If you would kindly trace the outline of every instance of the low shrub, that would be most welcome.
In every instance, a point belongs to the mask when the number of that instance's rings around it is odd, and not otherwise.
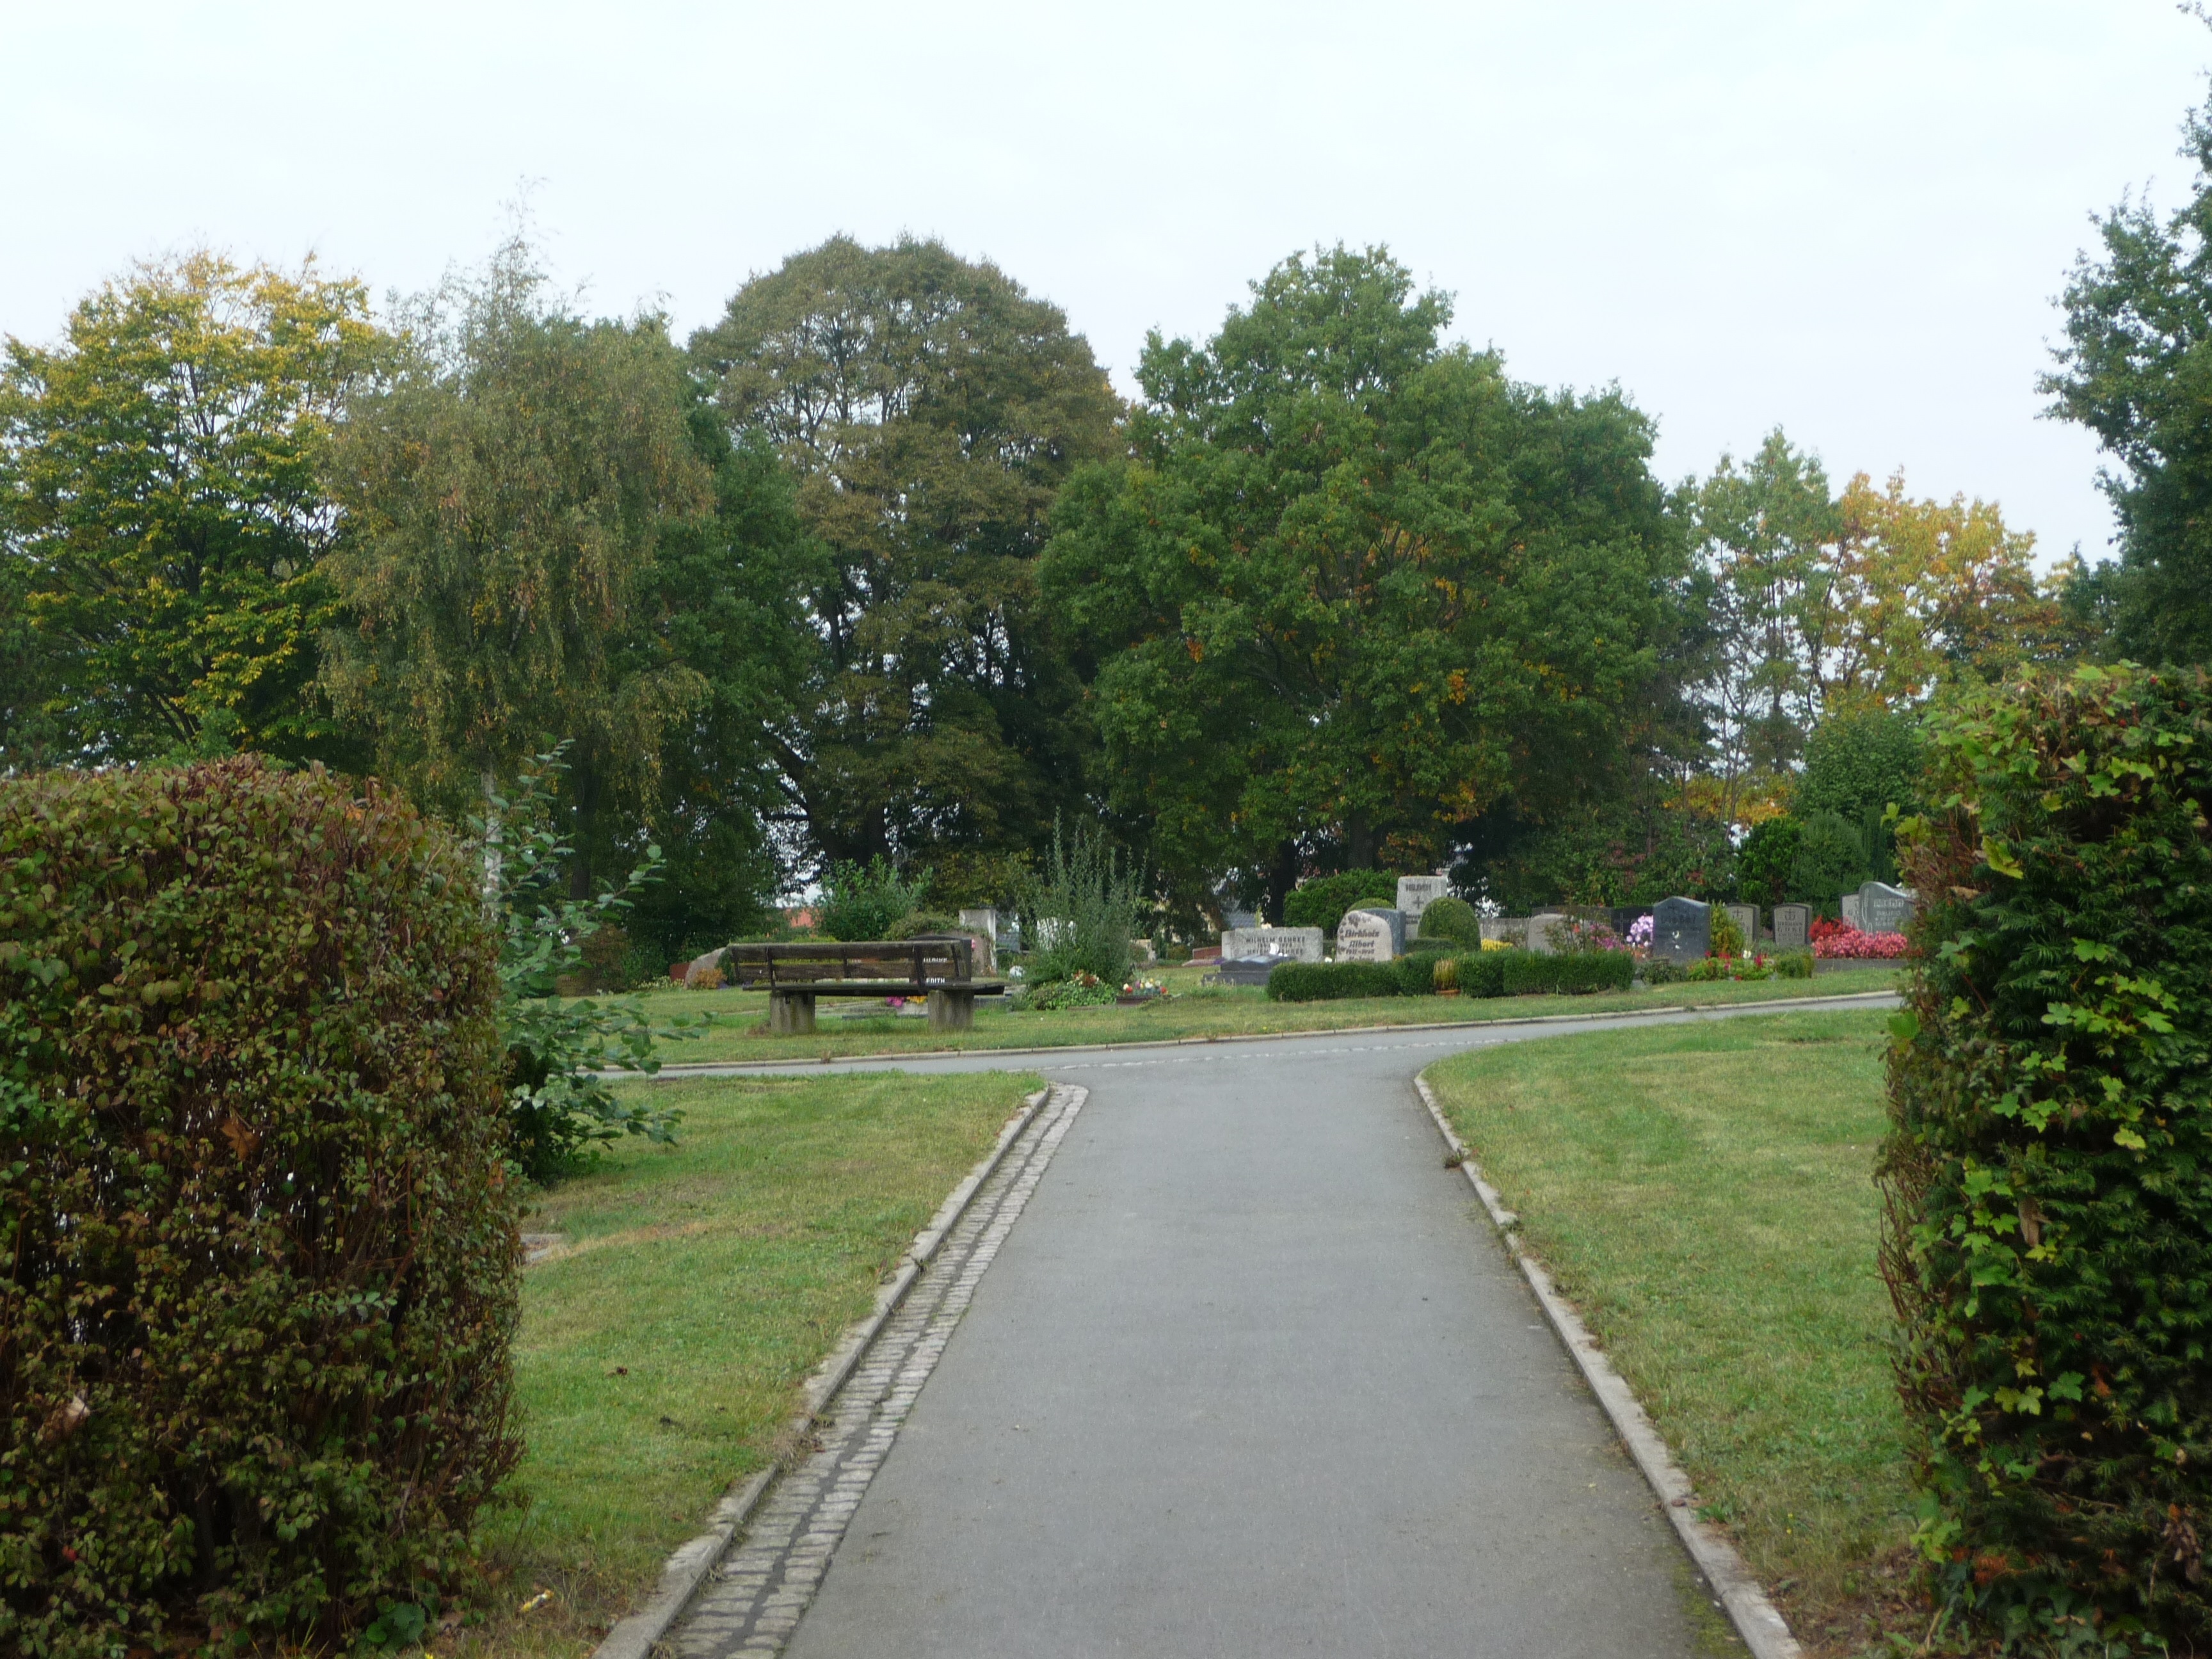
[[[1419,924],[1420,939],[1479,949],[1481,943],[1480,921],[1475,911],[1466,901],[1449,895],[1431,902],[1422,912]]]
[[[1903,1323],[1899,1382],[1923,1449],[1920,1544],[1943,1589],[2039,1651],[2060,1621],[2114,1643],[2140,1622],[2154,1650],[2201,1652],[2212,1642],[2212,1581],[2203,1556],[2212,1521],[2212,684],[2201,670],[2150,672],[2124,665],[1990,687],[1931,718],[1938,811],[1904,826],[1905,872],[1922,898],[1914,959],[1888,1064],[1892,1127],[1878,1170],[1887,1200],[1881,1263]]]
[[[1810,949],[1793,949],[1778,953],[1771,959],[1776,976],[1787,979],[1809,979],[1814,975],[1814,959]]]
[[[193,1646],[212,1630],[264,1647],[304,1637],[327,1651],[380,1613],[418,1625],[465,1562],[472,1519],[520,1454],[508,1416],[520,1267],[495,1013],[501,979],[478,859],[396,798],[243,758],[178,769],[49,775],[0,785],[0,1650],[68,1659]]]
[[[1079,973],[1068,978],[1030,984],[1015,994],[1010,1004],[1015,1011],[1051,1012],[1076,1007],[1106,1006],[1116,1001],[1116,988],[1091,975]]]
[[[1511,950],[1484,950],[1456,958],[1455,978],[1462,996],[1496,997],[1504,994],[1507,963],[1521,952]]]
[[[1270,1000],[1294,1002],[1398,995],[1402,991],[1401,964],[1407,958],[1388,963],[1324,963],[1281,962],[1272,970],[1266,988]]]
[[[1638,972],[1647,985],[1655,987],[1685,981],[1689,976],[1687,966],[1668,957],[1652,957],[1638,963]]]
[[[911,939],[927,935],[962,932],[957,918],[934,912],[917,910],[907,915],[890,925],[880,937],[886,940],[898,941]]]
[[[1124,863],[1101,831],[1079,823],[1073,836],[1064,842],[1057,818],[1052,845],[1042,872],[1024,883],[1018,902],[1020,927],[1030,948],[1026,963],[1031,979],[1053,981],[1089,975],[1113,988],[1128,981],[1135,960],[1133,944],[1144,886],[1140,871]]]
[[[1579,994],[1629,988],[1637,966],[1634,957],[1626,951],[1582,951],[1547,954],[1522,951],[1504,954],[1498,959],[1504,963],[1503,988],[1505,994]]]
[[[1345,912],[1362,904],[1393,905],[1395,902],[1397,878],[1388,872],[1363,870],[1312,878],[1297,888],[1284,901],[1283,926],[1316,927],[1333,933]]]
[[[817,929],[825,939],[845,941],[884,939],[900,920],[919,910],[929,881],[926,874],[910,882],[900,877],[890,863],[879,856],[868,864],[833,862],[825,872],[822,896],[814,908]]]

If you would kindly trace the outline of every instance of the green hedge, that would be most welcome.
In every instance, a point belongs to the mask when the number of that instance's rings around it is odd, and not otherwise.
[[[1463,996],[1495,997],[1504,994],[1507,964],[1511,958],[1525,953],[1516,951],[1475,951],[1459,957],[1456,969],[1458,986]]]
[[[1636,966],[1634,957],[1628,951],[1581,951],[1544,954],[1522,950],[1490,953],[1502,962],[1502,985],[1504,994],[1577,994],[1631,988]]]
[[[1333,934],[1345,912],[1362,904],[1395,904],[1397,877],[1386,872],[1362,870],[1315,878],[1293,890],[1284,903],[1284,926],[1318,927]]]
[[[281,1632],[341,1647],[347,1628],[396,1601],[425,1612],[465,1562],[471,1517],[516,1460],[508,1351],[518,1306],[517,1197],[507,1172],[495,1012],[498,963],[475,860],[393,797],[239,760],[181,770],[51,775],[0,785],[0,1650],[83,1658],[171,1646],[162,1632],[213,1627],[263,1644]]]
[[[2201,671],[2154,674],[2124,667],[1993,689],[1932,722],[1941,813],[1906,824],[1906,875],[1928,902],[1913,930],[1917,951],[1888,1066],[1893,1127],[1880,1170],[1887,1200],[1882,1264],[1905,1323],[1899,1369],[1905,1403],[1922,1434],[1927,1507],[1917,1540],[1954,1597],[2044,1645],[2063,1620],[2098,1614],[2100,1640],[2118,1639],[2138,1619],[2177,1653],[2212,1644],[2212,1580],[2202,1560],[2212,1528],[2212,691]]]
[[[1307,1001],[1400,995],[1403,983],[1401,963],[1314,963],[1285,962],[1273,969],[1266,987],[1268,998],[1282,1001]]]
[[[1421,913],[1419,932],[1422,941],[1433,940],[1472,949],[1479,949],[1481,942],[1480,919],[1471,905],[1465,901],[1449,895],[1431,902]]]

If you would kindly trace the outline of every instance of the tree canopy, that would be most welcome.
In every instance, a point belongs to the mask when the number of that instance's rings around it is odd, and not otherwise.
[[[817,653],[775,741],[785,793],[822,858],[861,862],[888,855],[908,865],[1042,848],[1055,805],[1083,787],[1080,694],[1038,593],[1036,569],[1052,501],[1072,469],[1114,453],[1119,404],[1087,346],[1056,307],[1033,297],[993,265],[960,259],[939,242],[907,240],[875,250],[840,236],[746,283],[690,349],[735,439],[769,443],[795,471],[800,520],[827,552],[807,591]]]
[[[2119,520],[2121,559],[2087,575],[2076,617],[2109,622],[2118,653],[2149,662],[2201,663],[2212,659],[2212,105],[2190,116],[2183,152],[2197,168],[2188,202],[2162,222],[2146,202],[2124,201],[2099,221],[2101,257],[2081,256],[2063,292],[2067,338],[2045,386],[2054,396],[2053,412],[2088,428],[2118,465],[2101,478]]]
[[[321,563],[339,528],[319,471],[349,397],[374,374],[389,343],[371,322],[363,284],[323,276],[311,262],[293,274],[203,252],[135,269],[79,304],[59,345],[40,348],[10,337],[0,366],[0,604],[12,649],[5,669],[8,758],[19,765],[73,757],[113,762],[251,748],[292,758],[337,757],[339,731],[310,690],[318,671],[318,635],[333,619],[331,589]]]
[[[1437,858],[1455,823],[1506,809],[1536,817],[1567,810],[1626,767],[1674,617],[1683,548],[1649,467],[1651,423],[1620,396],[1551,394],[1509,380],[1497,356],[1442,343],[1451,306],[1382,251],[1335,248],[1282,262],[1205,346],[1152,336],[1137,373],[1146,399],[1131,421],[1132,459],[1078,472],[1063,497],[1047,563],[1048,585],[1091,672],[1109,796],[1120,812],[1152,824],[1159,864],[1188,883],[1236,866],[1267,871],[1275,904],[1304,860],[1317,855],[1362,868],[1384,853],[1419,864]]]

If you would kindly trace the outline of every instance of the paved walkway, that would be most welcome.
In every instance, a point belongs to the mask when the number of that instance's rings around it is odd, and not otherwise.
[[[880,1364],[899,1419],[850,1426],[866,1468],[820,1471],[819,1490],[836,1496],[830,1523],[786,1516],[800,1567],[763,1626],[756,1604],[773,1592],[775,1524],[767,1516],[670,1644],[688,1656],[773,1651],[796,1620],[792,1659],[1091,1659],[1094,1656],[1272,1659],[1276,1656],[1540,1656],[1620,1659],[1691,1654],[1687,1568],[1670,1531],[1441,1150],[1410,1079],[1446,1053],[1563,1033],[1556,1027],[1474,1028],[1008,1060],[981,1054],[905,1063],[904,1070],[1033,1069],[1091,1091],[1087,1105],[1058,1122],[1059,1148],[1021,1149],[1027,1213],[1000,1228],[994,1266],[944,1270],[969,1301],[936,1324],[934,1375]]]

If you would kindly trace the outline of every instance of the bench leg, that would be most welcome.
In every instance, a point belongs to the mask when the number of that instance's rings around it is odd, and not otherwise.
[[[973,1029],[975,997],[972,992],[932,989],[927,995],[928,1024],[933,1030],[964,1030]]]
[[[816,994],[811,990],[771,990],[770,1001],[770,1030],[775,1035],[807,1035],[816,1031]]]

